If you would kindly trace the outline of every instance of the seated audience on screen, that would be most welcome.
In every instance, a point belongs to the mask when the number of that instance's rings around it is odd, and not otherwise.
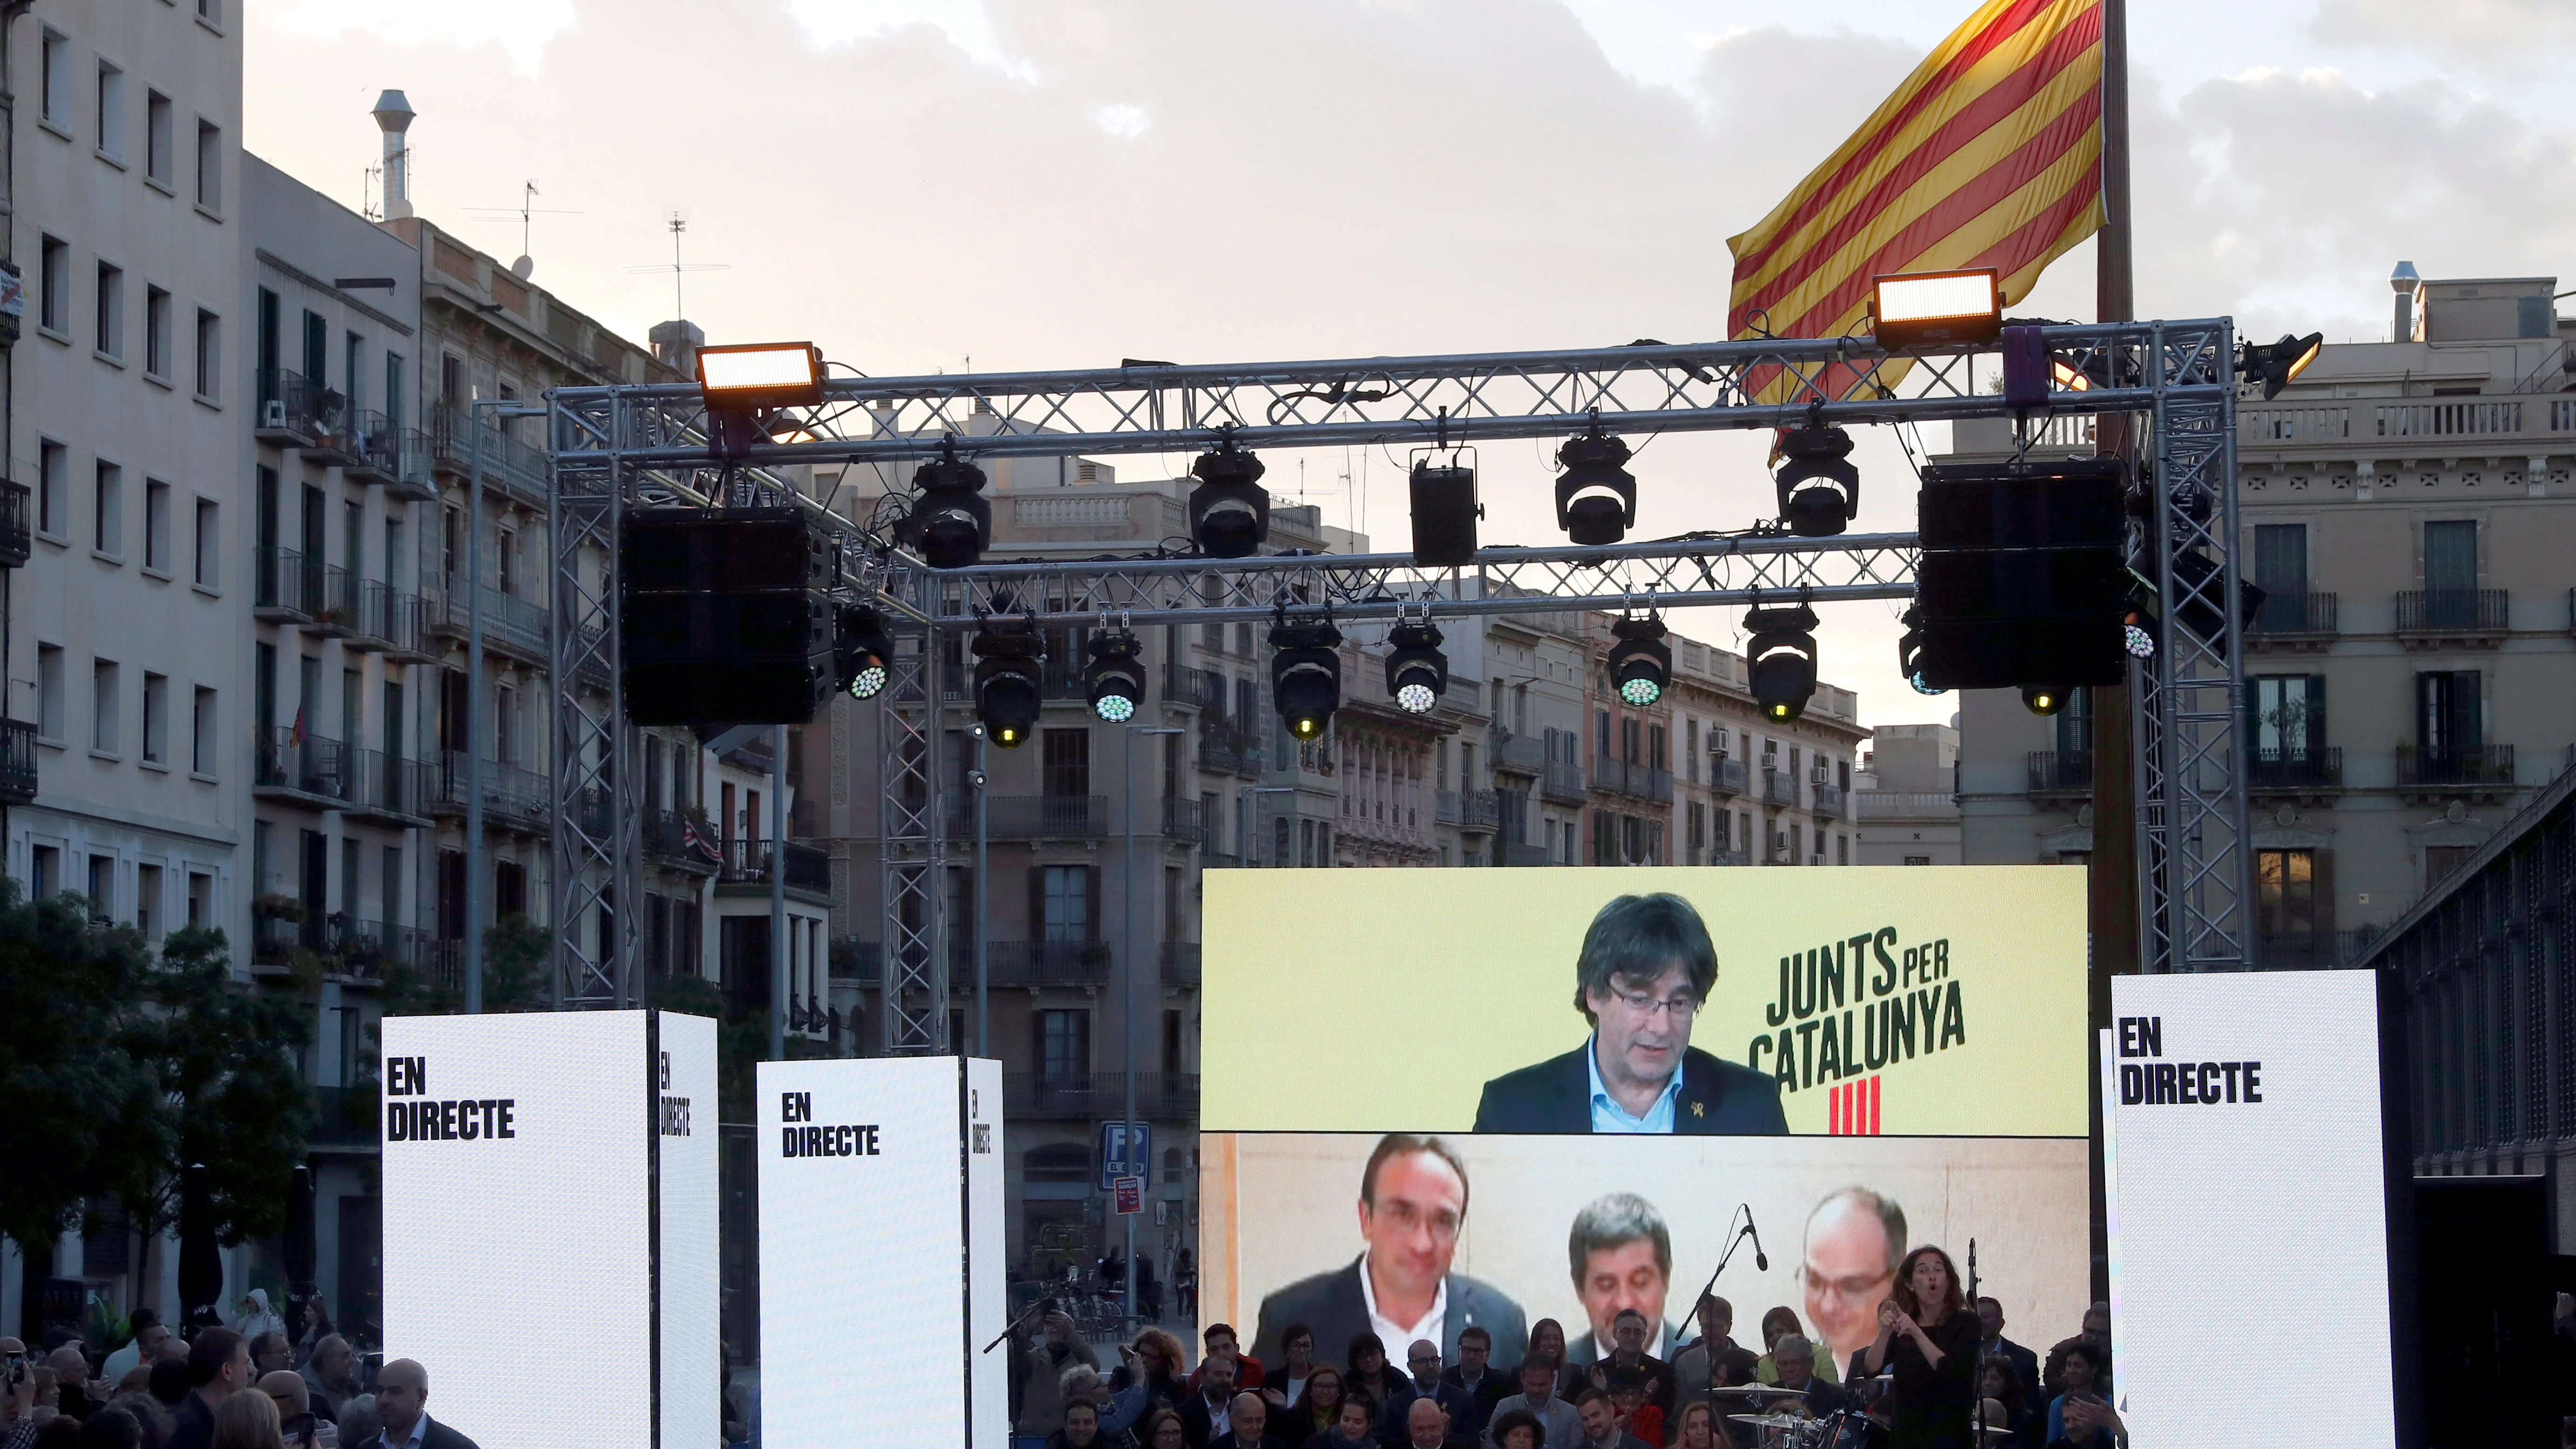
[[[1777,1343],[1785,1336],[1794,1335],[1805,1336],[1805,1331],[1795,1311],[1785,1305],[1772,1308],[1763,1317],[1762,1328],[1765,1350],[1756,1363],[1753,1381],[1765,1384],[1778,1384],[1778,1372],[1773,1356]],[[1826,1382],[1836,1382],[1835,1366],[1829,1353],[1814,1355],[1813,1373],[1816,1378]]]
[[[1406,1412],[1403,1444],[1412,1449],[1465,1449],[1466,1442],[1452,1437],[1449,1432],[1450,1416],[1437,1400],[1427,1395],[1415,1400]]]
[[[1438,1404],[1444,1416],[1444,1432],[1456,1428],[1460,1421],[1477,1418],[1474,1404],[1467,1391],[1447,1381],[1438,1347],[1428,1339],[1417,1339],[1409,1346],[1407,1358],[1413,1386],[1421,1398]]]
[[[1281,1361],[1275,1365],[1266,1365],[1263,1370],[1262,1391],[1276,1409],[1293,1406],[1304,1392],[1306,1381],[1314,1367],[1315,1334],[1310,1325],[1300,1322],[1288,1325],[1282,1332]]]
[[[1137,1437],[1141,1449],[1189,1449],[1188,1439],[1178,1411],[1168,1407],[1158,1407],[1151,1411]]]
[[[1247,1391],[1235,1394],[1230,1404],[1224,1432],[1209,1441],[1208,1449],[1286,1449],[1286,1441],[1271,1436],[1267,1431],[1268,1405],[1259,1393]]]
[[[2127,1442],[2127,1431],[2112,1405],[2087,1391],[2076,1391],[2062,1397],[2052,1412],[2061,1425],[2049,1440],[2050,1446],[2067,1445],[2077,1449],[2116,1449]]]
[[[1227,1431],[1235,1391],[1233,1380],[1235,1365],[1232,1361],[1203,1363],[1196,1391],[1179,1407],[1188,1440],[1193,1449],[1200,1449]]]
[[[1521,1361],[1515,1377],[1522,1391],[1497,1401],[1484,1441],[1494,1449],[1509,1449],[1501,1441],[1503,1423],[1512,1415],[1525,1415],[1539,1426],[1541,1449],[1573,1449],[1580,1443],[1583,1431],[1580,1416],[1572,1403],[1557,1394],[1558,1368],[1556,1359],[1535,1351]]]
[[[1210,1326],[1203,1333],[1205,1353],[1198,1372],[1192,1375],[1191,1384],[1197,1387],[1199,1374],[1204,1372],[1207,1364],[1221,1358],[1234,1363],[1234,1384],[1239,1391],[1259,1390],[1264,1382],[1264,1370],[1260,1362],[1241,1355],[1236,1334],[1230,1324],[1218,1323]]]
[[[1669,1402],[1684,1403],[1706,1400],[1710,1388],[1750,1383],[1757,1365],[1756,1355],[1731,1339],[1732,1306],[1725,1298],[1708,1293],[1701,1298],[1694,1316],[1701,1334],[1697,1340],[1677,1352],[1671,1359],[1673,1378]]]
[[[1403,1372],[1389,1365],[1382,1340],[1374,1332],[1364,1332],[1351,1338],[1348,1351],[1349,1374],[1346,1380],[1347,1391],[1365,1397],[1379,1407],[1380,1436],[1392,1438],[1407,1406],[1419,1393]]]
[[[1132,1384],[1125,1389],[1113,1392],[1095,1367],[1085,1364],[1075,1364],[1064,1372],[1061,1383],[1063,1401],[1068,1409],[1077,1401],[1090,1404],[1095,1409],[1100,1439],[1113,1444],[1121,1441],[1153,1406],[1142,1383]]]
[[[1492,1337],[1487,1329],[1475,1325],[1458,1334],[1458,1362],[1442,1372],[1441,1381],[1464,1393],[1464,1408],[1453,1408],[1452,1435],[1472,1442],[1480,1439],[1498,1401],[1519,1391],[1516,1383],[1491,1363]]]
[[[1091,1449],[1102,1442],[1098,1406],[1086,1399],[1069,1399],[1063,1405],[1063,1426],[1045,1441],[1046,1449]]]
[[[1642,1440],[1624,1431],[1620,1426],[1617,1408],[1609,1393],[1596,1387],[1583,1390],[1577,1397],[1576,1408],[1581,1420],[1583,1435],[1580,1443],[1588,1449],[1654,1449]]]
[[[1490,1421],[1488,1443],[1496,1449],[1546,1449],[1545,1430],[1537,1418],[1524,1409],[1499,1410]]]
[[[1709,1403],[1702,1400],[1682,1403],[1678,1411],[1678,1429],[1670,1441],[1672,1449],[1721,1449],[1716,1432],[1716,1409]]]
[[[1778,1371],[1778,1387],[1803,1391],[1805,1398],[1797,1402],[1797,1408],[1812,1416],[1822,1417],[1855,1404],[1854,1396],[1839,1385],[1817,1377],[1815,1348],[1802,1335],[1784,1335],[1773,1348],[1773,1358]]]
[[[1311,1436],[1329,1434],[1338,1422],[1345,1395],[1343,1371],[1330,1364],[1314,1366],[1304,1379],[1299,1397],[1284,1409],[1277,1430],[1281,1437],[1302,1442]]]
[[[2006,1361],[2027,1394],[2036,1393],[2039,1387],[2039,1362],[2033,1351],[2002,1336],[2006,1321],[2000,1300],[1992,1297],[1980,1297],[1976,1304],[1982,1330],[1979,1352],[1981,1358],[2000,1358]]]
[[[2002,1427],[2012,1431],[2015,1445],[2028,1445],[2039,1441],[2034,1438],[2035,1431],[2040,1428],[2039,1418],[2012,1360],[2001,1356],[1987,1356],[1980,1360],[1980,1392],[1983,1397],[2001,1406],[2002,1420],[1989,1419],[1989,1427]]]
[[[1364,1397],[1348,1397],[1342,1401],[1330,1430],[1313,1436],[1304,1441],[1305,1449],[1345,1449],[1349,1446],[1376,1444],[1375,1424],[1376,1418],[1374,1405]]]
[[[2063,1437],[2063,1414],[2070,1397],[2078,1394],[2100,1400],[2107,1392],[2107,1358],[2088,1340],[2079,1338],[2062,1343],[2053,1354],[2059,1393],[2049,1402],[2044,1429],[2047,1439],[2051,1442]]]

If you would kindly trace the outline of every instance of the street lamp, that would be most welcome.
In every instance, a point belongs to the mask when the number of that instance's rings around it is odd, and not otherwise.
[[[1122,1050],[1124,1069],[1124,1110],[1122,1130],[1127,1152],[1135,1151],[1136,1095],[1136,1055],[1134,1035],[1134,1001],[1138,963],[1134,914],[1136,874],[1134,816],[1139,804],[1134,785],[1134,741],[1141,736],[1181,736],[1187,731],[1179,727],[1130,726],[1124,733],[1125,834],[1122,891],[1122,930],[1128,961],[1121,986]],[[1135,1214],[1126,1214],[1123,1299],[1124,1337],[1132,1337],[1136,1329]],[[1151,1163],[1141,1164],[1150,1178]]]

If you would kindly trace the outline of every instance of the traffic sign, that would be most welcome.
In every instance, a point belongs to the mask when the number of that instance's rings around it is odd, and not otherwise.
[[[1137,1215],[1143,1211],[1144,1178],[1138,1176],[1122,1176],[1115,1179],[1113,1184],[1114,1210],[1119,1215]]]
[[[1112,1121],[1100,1123],[1096,1155],[1100,1164],[1099,1191],[1111,1191],[1116,1179],[1123,1177],[1143,1178],[1150,1175],[1151,1145],[1151,1126],[1146,1123],[1125,1123]]]

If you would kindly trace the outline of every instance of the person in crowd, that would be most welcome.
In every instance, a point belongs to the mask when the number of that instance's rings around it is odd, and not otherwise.
[[[1502,1424],[1512,1414],[1526,1416],[1538,1425],[1541,1442],[1539,1449],[1574,1449],[1582,1434],[1581,1418],[1572,1403],[1557,1395],[1558,1368],[1556,1359],[1534,1351],[1520,1362],[1515,1376],[1522,1392],[1497,1401],[1484,1441],[1495,1449],[1506,1449],[1500,1442]]]
[[[2089,1391],[2072,1391],[2061,1400],[2062,1410],[2052,1409],[2060,1421],[2060,1429],[2049,1441],[2050,1449],[2063,1444],[2071,1449],[2115,1449],[2126,1442],[2127,1431],[2115,1409],[2106,1399]]]
[[[1138,1436],[1141,1449],[1188,1449],[1187,1438],[1179,1413],[1171,1407],[1158,1407],[1150,1411]]]
[[[1274,1366],[1263,1366],[1264,1393],[1276,1409],[1293,1406],[1303,1395],[1307,1378],[1313,1372],[1315,1339],[1312,1327],[1301,1322],[1288,1325],[1282,1332],[1281,1347],[1282,1359]]]
[[[106,1386],[93,1384],[85,1351],[77,1340],[59,1345],[46,1359],[46,1367],[52,1371],[56,1387],[56,1406],[61,1413],[76,1420],[85,1417],[93,1406],[93,1387],[97,1389],[95,1401],[104,1402]]]
[[[1437,1400],[1427,1394],[1415,1400],[1406,1412],[1404,1444],[1410,1449],[1465,1449],[1465,1441],[1450,1436],[1450,1415]]]
[[[1087,1398],[1068,1398],[1063,1407],[1063,1426],[1045,1441],[1045,1449],[1093,1449],[1104,1444],[1101,1432],[1100,1413],[1098,1406]]]
[[[6,1366],[0,1373],[0,1449],[29,1449],[38,1428],[34,1416],[36,1390],[32,1366],[28,1362],[24,1343],[17,1338],[0,1336],[0,1363]]]
[[[1893,1296],[1879,1307],[1880,1333],[1861,1357],[1866,1373],[1893,1372],[1889,1397],[1896,1405],[1892,1449],[1976,1449],[1969,1416],[1973,1405],[1975,1346],[1982,1327],[1966,1307],[1954,1266],[1944,1250],[1927,1244],[1908,1252],[1898,1271]]]
[[[1228,1359],[1204,1363],[1195,1388],[1179,1408],[1190,1449],[1202,1449],[1227,1431],[1235,1391],[1233,1377],[1237,1361]]]
[[[1614,1381],[1609,1390],[1619,1426],[1622,1431],[1652,1446],[1663,1443],[1664,1412],[1659,1406],[1649,1401],[1644,1382],[1632,1376],[1623,1376]]]
[[[1847,1366],[1876,1339],[1878,1306],[1888,1299],[1907,1248],[1907,1224],[1902,1208],[1884,1195],[1857,1185],[1830,1192],[1811,1212],[1805,1226],[1802,1271],[1806,1316],[1841,1380],[1855,1378]]]
[[[1654,1449],[1642,1440],[1621,1430],[1615,1403],[1607,1392],[1597,1387],[1585,1388],[1578,1396],[1576,1406],[1582,1424],[1582,1437],[1579,1443],[1587,1449]]]
[[[1980,1357],[2004,1359],[2020,1383],[2025,1396],[2037,1393],[2040,1384],[2038,1359],[2033,1351],[2003,1337],[2006,1320],[2000,1300],[1989,1296],[1980,1296],[1976,1305],[1981,1326]]]
[[[1257,1359],[1247,1359],[1240,1353],[1238,1339],[1234,1329],[1226,1323],[1216,1323],[1208,1327],[1203,1334],[1205,1349],[1199,1372],[1204,1372],[1207,1364],[1222,1358],[1234,1363],[1234,1383],[1237,1391],[1252,1391],[1260,1389],[1264,1381],[1264,1368]],[[1198,1387],[1199,1373],[1193,1372],[1191,1386]]]
[[[1139,1254],[1136,1265],[1137,1294],[1143,1317],[1147,1322],[1157,1321],[1162,1317],[1163,1288],[1156,1275],[1151,1255]]]
[[[1143,1384],[1133,1384],[1123,1391],[1112,1392],[1096,1368],[1086,1364],[1075,1364],[1064,1371],[1061,1384],[1063,1402],[1068,1409],[1077,1401],[1089,1404],[1095,1412],[1098,1441],[1105,1445],[1123,1445],[1134,1427],[1151,1407]]]
[[[1197,1313],[1197,1275],[1193,1251],[1186,1246],[1177,1251],[1173,1274],[1173,1279],[1179,1316],[1184,1319],[1194,1318]]]
[[[214,1409],[213,1449],[284,1449],[280,1420],[274,1402],[265,1395],[254,1392],[235,1392]]]
[[[1731,1339],[1732,1307],[1728,1299],[1712,1294],[1702,1295],[1695,1314],[1701,1336],[1672,1357],[1671,1403],[1706,1402],[1710,1388],[1752,1383],[1758,1364],[1757,1356]]]
[[[107,1356],[101,1375],[112,1382],[121,1381],[125,1373],[138,1366],[148,1367],[156,1360],[160,1344],[170,1337],[170,1331],[154,1309],[138,1306],[129,1317],[129,1328],[132,1336],[127,1343]]]
[[[1547,1449],[1545,1428],[1535,1416],[1525,1409],[1497,1410],[1489,1425],[1489,1436],[1485,1442],[1493,1449]]]
[[[1062,1380],[1066,1370],[1077,1364],[1098,1368],[1097,1356],[1076,1330],[1072,1318],[1059,1309],[1051,1309],[1040,1316],[1040,1337],[1020,1351],[1024,1369],[1020,1397],[1020,1410],[1014,1426],[1014,1439],[1035,1447],[1062,1428]]]
[[[295,1363],[298,1368],[310,1361],[322,1340],[335,1332],[320,1293],[314,1293],[301,1300],[295,1347]]]
[[[125,1410],[113,1407],[103,1407],[81,1420],[80,1449],[143,1449],[143,1433],[141,1424]]]
[[[135,1421],[141,1432],[143,1449],[164,1449],[174,1427],[174,1422],[168,1409],[147,1392],[119,1393],[111,1400],[108,1407],[120,1411]]]
[[[173,1416],[173,1433],[176,1426],[175,1415],[191,1392],[191,1377],[189,1365],[184,1357],[176,1360],[165,1357],[151,1368],[148,1383],[148,1394]]]
[[[1716,1412],[1709,1402],[1692,1400],[1681,1405],[1676,1432],[1671,1442],[1675,1449],[1719,1449],[1716,1436]]]
[[[1449,1143],[1435,1136],[1390,1134],[1381,1138],[1363,1167],[1356,1210],[1364,1250],[1346,1267],[1298,1281],[1263,1297],[1253,1346],[1255,1358],[1278,1360],[1281,1334],[1290,1323],[1306,1323],[1327,1350],[1365,1332],[1399,1345],[1427,1337],[1454,1358],[1459,1335],[1470,1326],[1485,1326],[1497,1351],[1517,1358],[1526,1337],[1521,1306],[1492,1285],[1452,1270],[1455,1251],[1469,1206],[1470,1185],[1463,1159]]]
[[[57,1414],[38,1427],[30,1449],[78,1449],[82,1436],[81,1420]]]
[[[344,1337],[330,1332],[316,1342],[299,1371],[307,1385],[309,1401],[318,1415],[336,1420],[339,1405],[359,1392],[352,1375],[356,1356]]]
[[[375,1395],[362,1393],[344,1401],[336,1421],[338,1443],[346,1449],[353,1449],[375,1433],[378,1425]]]
[[[1821,1417],[1843,1408],[1856,1406],[1856,1397],[1836,1383],[1821,1379],[1816,1372],[1818,1366],[1814,1345],[1800,1334],[1783,1335],[1773,1349],[1773,1360],[1778,1370],[1777,1386],[1802,1391],[1806,1397],[1801,1402],[1804,1408],[1815,1416]]]
[[[2059,1390],[2049,1403],[2044,1429],[2046,1440],[2052,1442],[2064,1437],[2064,1410],[2071,1396],[2082,1395],[2107,1402],[2107,1357],[2081,1336],[2061,1343],[2052,1353],[2053,1368],[2052,1377]]]
[[[1558,1381],[1554,1389],[1570,1406],[1573,1393],[1588,1381],[1586,1368],[1568,1363],[1566,1356],[1566,1338],[1562,1325],[1554,1318],[1547,1318],[1539,1320],[1531,1329],[1527,1356],[1544,1356],[1558,1366]]]
[[[1473,1442],[1481,1438],[1498,1400],[1519,1391],[1517,1385],[1491,1365],[1491,1334],[1479,1325],[1460,1332],[1458,1362],[1442,1372],[1442,1382],[1459,1390],[1466,1396],[1464,1410],[1454,1411],[1450,1431],[1454,1436]]]
[[[425,1406],[427,1393],[425,1368],[415,1360],[398,1359],[387,1362],[376,1374],[374,1393],[378,1431],[375,1437],[354,1449],[477,1449],[472,1440],[449,1425],[433,1421]]]
[[[1268,1403],[1258,1392],[1236,1392],[1228,1406],[1225,1431],[1209,1440],[1208,1449],[1284,1449],[1284,1442],[1267,1433]]]
[[[1426,1339],[1417,1339],[1408,1347],[1407,1364],[1413,1387],[1421,1398],[1430,1400],[1440,1407],[1443,1417],[1443,1432],[1445,1436],[1454,1420],[1473,1417],[1474,1405],[1466,1392],[1446,1381],[1443,1363],[1437,1345]]]
[[[1676,894],[1617,896],[1596,913],[1577,955],[1573,1004],[1593,1028],[1590,1038],[1577,1049],[1486,1082],[1473,1129],[1479,1133],[1611,1133],[1783,1135],[1787,1130],[1777,1082],[1770,1076],[1691,1047],[1691,1027],[1717,981],[1719,962],[1698,912]]]
[[[272,1330],[250,1336],[248,1347],[254,1373],[260,1375],[292,1369],[293,1348],[291,1342],[284,1333]]]
[[[200,1329],[190,1344],[186,1369],[190,1389],[174,1408],[175,1423],[168,1449],[210,1449],[214,1434],[214,1411],[239,1390],[247,1388],[253,1376],[246,1341],[237,1331],[221,1328]]]
[[[1331,1428],[1304,1441],[1304,1449],[1349,1449],[1353,1446],[1376,1445],[1374,1407],[1365,1397],[1347,1397],[1340,1404]]]
[[[1633,1193],[1615,1192],[1596,1199],[1578,1213],[1569,1232],[1568,1257],[1574,1287],[1591,1328],[1567,1350],[1571,1364],[1590,1365],[1611,1350],[1614,1320],[1624,1311],[1638,1311],[1651,1327],[1651,1337],[1640,1349],[1661,1362],[1670,1359],[1677,1336],[1664,1318],[1672,1261],[1670,1233],[1662,1214],[1650,1203]]]
[[[285,1332],[287,1326],[284,1319],[272,1309],[267,1290],[253,1287],[245,1292],[236,1304],[237,1320],[231,1327],[247,1339],[265,1332]]]
[[[282,1369],[260,1375],[253,1388],[272,1399],[278,1412],[282,1437],[289,1449],[332,1449],[336,1444],[336,1425],[311,1413],[308,1392],[300,1376],[292,1370]]]
[[[1332,1364],[1316,1365],[1303,1380],[1300,1394],[1283,1412],[1280,1422],[1281,1437],[1301,1442],[1315,1435],[1328,1434],[1337,1422],[1345,1396],[1343,1372]]]
[[[1390,1424],[1400,1423],[1405,1408],[1417,1394],[1410,1380],[1402,1373],[1389,1365],[1382,1341],[1375,1333],[1363,1332],[1350,1341],[1347,1360],[1349,1371],[1346,1381],[1346,1392],[1365,1397],[1378,1407],[1382,1434]]]
[[[1124,1361],[1108,1380],[1113,1391],[1122,1391],[1133,1385],[1144,1386],[1148,1407],[1179,1409],[1191,1395],[1184,1367],[1183,1349],[1177,1337],[1156,1327],[1141,1330],[1133,1344],[1120,1347]]]
[[[2041,1426],[2013,1360],[2001,1355],[1985,1355],[1980,1358],[1978,1393],[1999,1407],[2001,1418],[1989,1417],[1986,1427],[1999,1427],[2010,1431],[2015,1445],[2028,1445],[2044,1442],[2032,1436]]]
[[[1647,1315],[1633,1307],[1620,1309],[1612,1321],[1613,1349],[1609,1355],[1594,1365],[1589,1376],[1593,1385],[1615,1393],[1633,1387],[1644,1402],[1654,1405],[1660,1414],[1667,1404],[1675,1377],[1671,1364],[1647,1352],[1645,1346],[1649,1331]]]

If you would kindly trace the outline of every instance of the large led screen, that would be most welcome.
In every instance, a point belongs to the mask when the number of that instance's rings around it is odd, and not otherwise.
[[[2114,1022],[2105,1042],[2104,1081],[2112,1238],[2113,1348],[2119,1409],[2138,1444],[2253,1445],[2275,1438],[2263,1421],[2278,1412],[2278,1376],[2223,1367],[2261,1364],[2293,1342],[2302,1360],[2335,1364],[2334,1390],[2301,1407],[2302,1436],[2337,1445],[2388,1445],[2395,1440],[2392,1314],[2376,981],[2367,970],[2116,977],[2113,983]]]
[[[1623,1129],[1721,1135],[1805,1134],[2042,1137],[2087,1135],[2084,871],[2080,866],[1762,870],[1662,868],[1447,871],[1224,871],[1205,876],[1202,1117],[1207,1130],[1564,1133]],[[1348,1070],[1285,1072],[1290,1059],[1355,1064]],[[1624,1100],[1631,1122],[1598,1110]]]
[[[2000,1300],[2013,1335],[2046,1341],[2073,1331],[2084,1313],[2088,1255],[2086,1143],[2081,1140],[1702,1137],[1622,1140],[1500,1135],[1216,1134],[1204,1142],[1200,1321],[1234,1323],[1265,1361],[1278,1362],[1281,1330],[1298,1321],[1314,1330],[1316,1361],[1344,1362],[1351,1336],[1371,1327],[1371,1311],[1402,1323],[1407,1291],[1441,1300],[1445,1359],[1456,1362],[1458,1335],[1472,1325],[1487,1329],[1494,1364],[1516,1364],[1540,1319],[1561,1325],[1570,1363],[1593,1362],[1622,1309],[1635,1308],[1658,1327],[1646,1349],[1665,1358],[1749,1210],[1768,1269],[1747,1241],[1714,1287],[1735,1308],[1735,1337],[1756,1344],[1764,1312],[1784,1305],[1841,1366],[1870,1344],[1899,1259],[1916,1245],[1941,1245],[1966,1275],[1973,1244],[1980,1293]]]
[[[386,1018],[382,1024],[385,1356],[419,1360],[428,1374],[433,1415],[471,1437],[540,1449],[576,1449],[601,1440],[696,1445],[719,1436],[718,1357],[709,1325],[717,1305],[712,1022],[630,1011]],[[498,1305],[578,1305],[593,1344],[533,1374],[520,1336],[494,1330]],[[669,1038],[668,1089],[656,1033]]]
[[[757,1067],[763,1442],[772,1449],[871,1449],[930,1444],[1007,1449],[1008,1347],[983,1351],[1006,1327],[1002,1229],[1001,1076],[997,1062],[941,1057],[762,1062]]]

